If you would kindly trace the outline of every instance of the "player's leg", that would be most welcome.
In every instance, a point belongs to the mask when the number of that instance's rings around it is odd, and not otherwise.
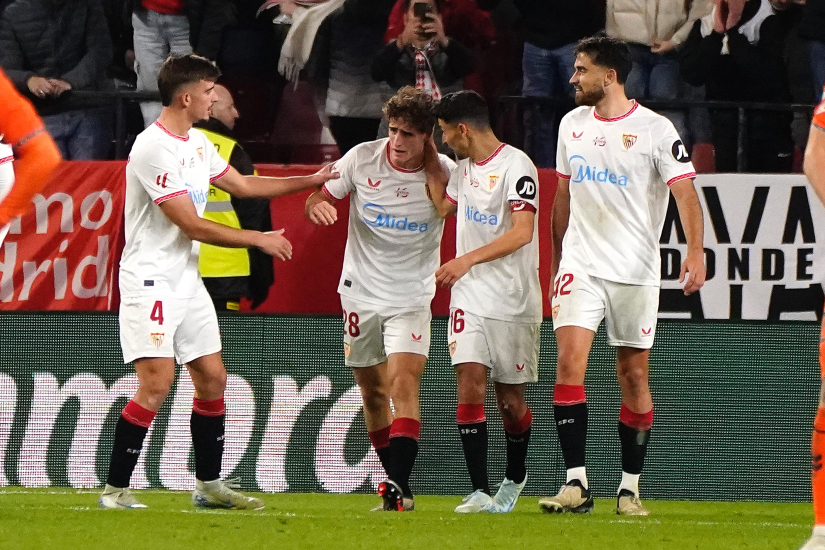
[[[145,508],[128,490],[132,474],[140,455],[145,437],[152,422],[170,389],[175,378],[175,366],[173,358],[142,358],[135,360],[135,368],[139,382],[139,386],[137,392],[124,408],[116,425],[113,445],[105,489],[98,500],[102,508]]]
[[[353,367],[352,370],[355,381],[359,388],[362,396],[365,423],[369,438],[388,477],[390,477],[391,465],[390,442],[390,435],[393,418],[390,402],[390,385],[387,362],[385,361],[379,364],[367,367]]]
[[[648,381],[648,364],[649,350],[620,346],[617,350],[617,374],[622,396],[618,427],[621,445],[622,467],[622,478],[617,495],[617,513],[624,515],[648,515],[649,511],[642,506],[639,500],[639,480],[642,472],[647,446],[650,436],[653,417],[653,404]]]
[[[819,404],[814,422],[811,447],[812,463],[812,487],[813,505],[815,522],[812,536],[800,550],[825,550],[825,473],[823,473],[823,456],[825,452],[825,316],[823,316],[823,324],[820,337],[819,352],[819,360],[821,371],[821,383]]]
[[[488,472],[488,433],[486,417],[484,410],[488,369],[486,365],[475,362],[465,362],[455,365],[457,380],[457,422],[465,459],[473,490],[473,492],[454,510],[459,513],[475,513],[489,510],[493,504],[490,495]]]

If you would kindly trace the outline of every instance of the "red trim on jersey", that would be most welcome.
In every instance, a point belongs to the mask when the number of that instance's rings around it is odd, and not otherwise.
[[[671,179],[667,182],[667,184],[668,188],[670,186],[674,183],[683,179],[693,178],[697,177],[695,172],[691,172],[683,175],[678,176]]]
[[[150,426],[157,413],[145,408],[136,403],[134,400],[130,400],[122,411],[121,416],[129,423],[146,428]]]
[[[564,174],[560,172],[556,171],[557,177],[557,178],[562,179],[571,179],[571,175]]]
[[[188,194],[188,190],[181,190],[158,198],[154,200],[155,204],[161,204],[161,203],[176,197],[181,196]]]
[[[388,140],[386,147],[386,153],[387,159],[391,167],[395,170],[404,173],[415,173],[421,171],[423,168],[423,164],[415,169],[404,169],[396,166],[392,161],[390,155],[390,144]]]
[[[535,206],[522,200],[510,200],[510,208],[511,212],[519,212],[517,211],[531,212],[535,213],[537,210]]]
[[[553,401],[553,405],[573,405],[587,402],[586,401],[584,385],[555,384],[554,388]]]
[[[155,121],[155,125],[159,127],[162,130],[169,136],[179,140],[185,142],[189,140],[189,136],[180,136],[175,134],[171,132],[167,129],[161,124],[160,125],[159,121]]]
[[[5,162],[10,162],[14,160],[14,157],[12,156],[7,156],[9,157],[0,158],[0,164],[7,163]]]
[[[321,191],[328,197],[334,201],[340,200],[332,195],[330,191],[327,188],[325,183],[321,188]]]
[[[226,168],[219,174],[211,178],[210,179],[210,183],[211,183],[221,178],[226,175],[229,171],[230,170],[230,166],[231,165],[227,164]]]
[[[457,200],[452,197],[447,193],[445,191],[445,196],[449,202],[450,200],[450,202],[455,205],[459,205],[458,204]]]
[[[632,99],[633,105],[630,110],[626,113],[617,117],[613,118],[606,118],[599,116],[596,112],[595,107],[593,111],[594,116],[597,120],[605,122],[613,122],[621,120],[627,117],[633,113],[637,109],[639,105],[635,100]]]
[[[491,155],[484,160],[479,162],[474,163],[478,166],[483,166],[490,162],[505,146],[506,144],[502,143]]]
[[[413,439],[417,441],[420,435],[420,421],[411,418],[403,417],[395,418],[391,425],[390,432],[390,438],[397,437],[405,437]]]

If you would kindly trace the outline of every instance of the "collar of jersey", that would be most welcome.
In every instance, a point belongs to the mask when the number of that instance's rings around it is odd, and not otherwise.
[[[159,121],[155,121],[155,125],[157,126],[164,132],[168,135],[174,138],[185,142],[189,140],[189,136],[188,135],[184,136],[180,136],[176,134],[173,133],[163,126]]]
[[[593,113],[595,118],[600,121],[607,122],[613,122],[621,120],[631,115],[638,107],[638,103],[635,99],[631,100],[633,104],[629,111],[624,114],[617,117],[611,118],[605,118],[600,116],[596,113],[595,106],[593,109]]]

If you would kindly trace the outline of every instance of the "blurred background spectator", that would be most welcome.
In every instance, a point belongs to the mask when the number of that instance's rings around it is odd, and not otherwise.
[[[805,4],[804,13],[798,34],[809,41],[809,54],[810,70],[815,96],[818,100],[822,95],[825,84],[825,0],[806,0]]]
[[[111,144],[111,111],[106,100],[76,97],[72,92],[102,90],[112,87],[106,73],[112,58],[112,44],[104,12],[99,0],[17,0],[4,9],[0,21],[0,64],[17,88],[33,102],[64,158],[71,160],[106,158]]]
[[[747,0],[741,17],[733,27],[726,28],[726,13],[717,6],[711,13],[695,23],[686,43],[682,64],[683,76],[693,85],[705,85],[708,99],[718,100],[790,103],[791,97],[786,67],[783,56],[789,27],[785,19],[794,15],[793,10],[799,9],[788,0]],[[791,137],[792,112],[753,111],[748,113],[746,129],[747,140],[745,150],[747,172],[790,172],[793,162],[793,143]],[[715,151],[716,170],[722,172],[736,172],[737,166],[738,112],[731,109],[712,110],[712,140]]]

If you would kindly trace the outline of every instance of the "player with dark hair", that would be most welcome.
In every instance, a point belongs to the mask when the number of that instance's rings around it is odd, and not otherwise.
[[[542,319],[541,292],[538,273],[537,209],[539,204],[537,170],[525,153],[499,141],[491,129],[486,102],[475,92],[463,91],[446,95],[436,109],[444,140],[462,159],[448,180],[434,168],[435,148],[431,144],[427,156],[428,186],[439,214],[446,216],[457,213],[456,258],[442,265],[436,273],[438,284],[452,287],[448,341],[452,364],[456,370],[458,401],[456,417],[473,491],[455,510],[459,513],[506,512],[512,510],[527,481],[526,458],[532,423],[532,414],[524,398],[525,384],[537,382],[540,326]],[[504,479],[494,497],[490,496],[487,465],[488,446],[487,425],[484,407],[488,375],[494,381],[498,407],[504,423],[507,453],[507,467]]]
[[[623,473],[617,500],[617,514],[648,515],[639,498],[639,482],[653,418],[653,404],[648,383],[648,358],[656,327],[660,280],[660,257],[658,244],[671,192],[675,198],[687,239],[687,256],[680,271],[686,295],[699,290],[705,281],[702,210],[692,183],[696,174],[687,152],[671,121],[628,99],[623,86],[632,65],[629,49],[622,41],[599,35],[579,41],[572,79],[578,108],[566,115],[560,125],[557,158],[558,187],[553,205],[552,226],[553,323],[558,345],[557,375],[553,398],[556,427],[567,470],[567,479],[557,496],[540,499],[540,507],[547,512],[589,512],[593,509],[585,468],[585,446],[588,415],[584,385],[588,356],[597,327],[605,318],[609,345],[617,347],[617,374],[622,396],[619,424]]]
[[[823,455],[825,455],[825,317],[823,317],[823,326],[820,338],[819,351],[819,361],[821,369],[821,384],[819,404],[814,421],[811,446],[812,464],[812,491],[814,515],[814,524],[812,536],[799,550],[825,550],[825,474],[823,470]],[[804,161],[804,171],[812,188],[821,202],[825,205],[825,91],[823,91],[823,99],[815,110],[806,147]]]
[[[263,501],[236,492],[219,478],[224,442],[226,370],[221,358],[220,334],[215,309],[197,270],[200,241],[224,247],[244,248],[255,247],[282,260],[291,258],[291,244],[282,236],[283,230],[266,233],[231,228],[202,218],[210,182],[231,195],[244,198],[278,196],[318,186],[337,175],[328,166],[312,176],[285,178],[242,176],[221,158],[210,141],[192,124],[208,119],[211,106],[216,100],[214,86],[220,72],[212,62],[192,54],[168,58],[161,68],[158,80],[164,107],[158,120],[136,137],[126,169],[125,244],[120,266],[120,337],[125,363],[133,361],[139,382],[138,390],[123,410],[116,427],[106,486],[98,501],[102,508],[145,508],[127,488],[149,427],[175,380],[175,362],[186,366],[196,389],[190,425],[195,458],[196,487],[191,498],[196,506],[257,509],[263,507]]]
[[[431,141],[435,121],[432,96],[409,86],[401,89],[386,103],[384,111],[389,123],[389,137],[357,145],[334,165],[341,177],[324,185],[321,191],[309,196],[306,205],[307,216],[316,224],[329,225],[338,220],[334,202],[350,197],[348,236],[339,287],[344,321],[344,362],[351,369],[362,394],[365,420],[370,440],[388,476],[378,487],[384,510],[413,510],[414,502],[409,480],[418,451],[420,424],[419,388],[430,346],[431,301],[435,293],[435,271],[438,266],[443,223],[428,197],[423,169],[425,144]],[[447,175],[455,164],[443,155],[434,156],[435,171]]]

